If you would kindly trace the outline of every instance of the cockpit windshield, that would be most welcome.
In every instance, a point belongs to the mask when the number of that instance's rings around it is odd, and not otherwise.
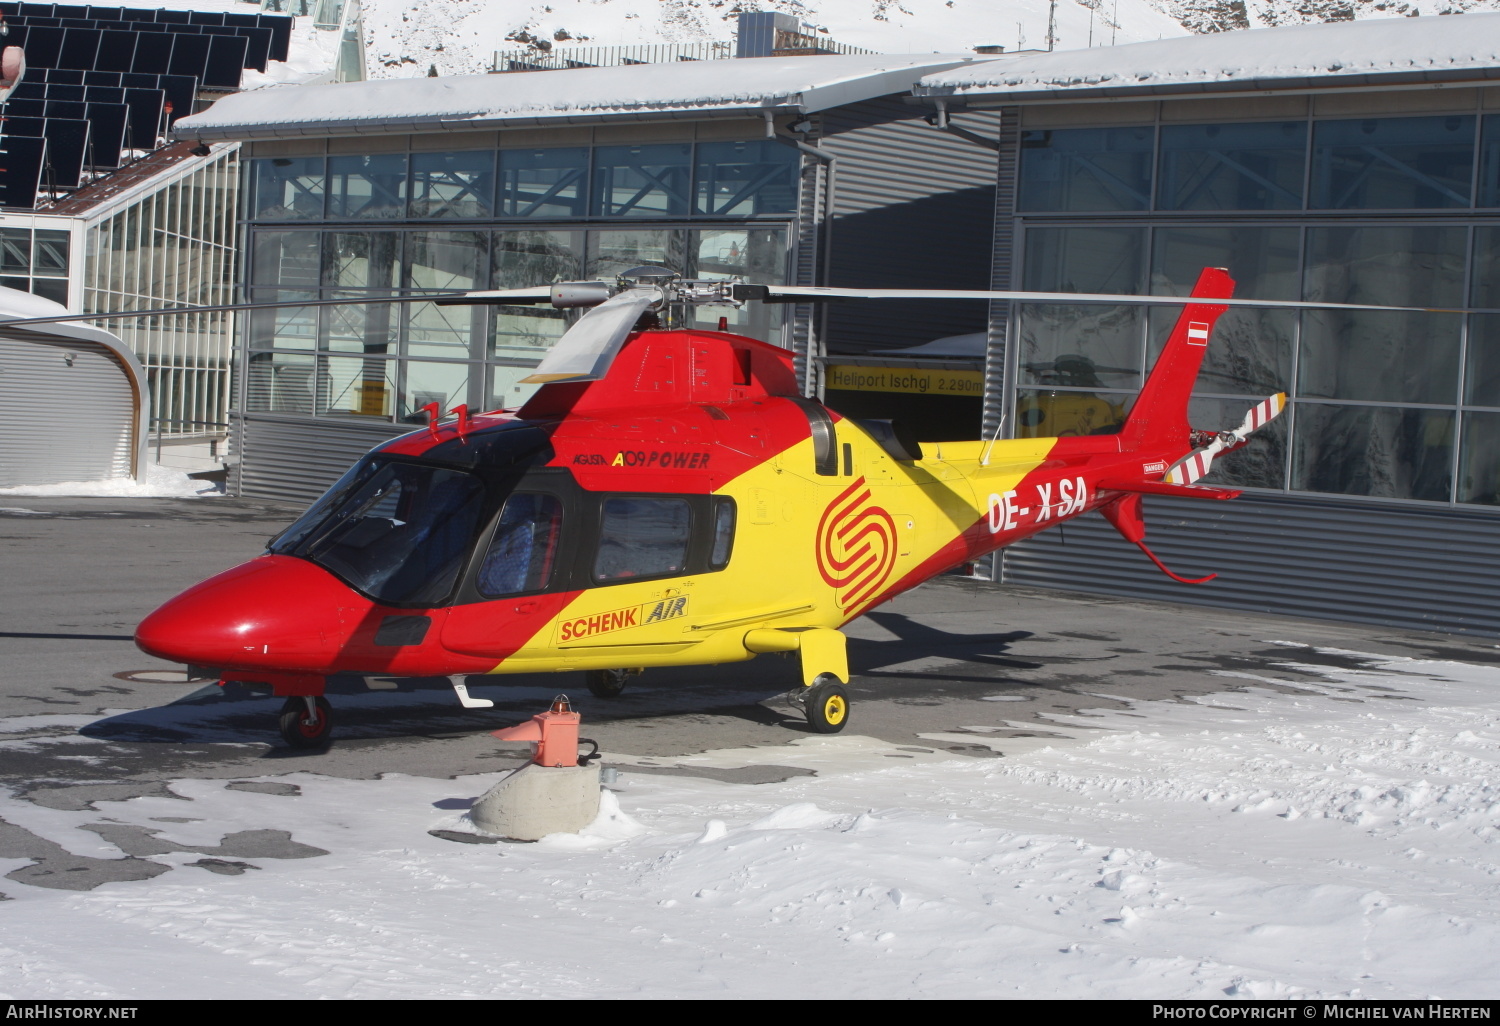
[[[357,466],[300,520],[270,544],[271,553],[301,557],[318,564],[377,601],[392,604],[436,605],[449,597],[479,526],[486,489],[474,474],[444,467],[368,460]]]

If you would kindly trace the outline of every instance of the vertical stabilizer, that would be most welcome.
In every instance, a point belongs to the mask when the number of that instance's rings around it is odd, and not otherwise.
[[[1204,303],[1188,303],[1178,319],[1121,432],[1123,448],[1130,449],[1158,445],[1188,444],[1191,429],[1187,417],[1187,406],[1215,323],[1228,307]],[[1230,298],[1235,284],[1224,268],[1204,268],[1191,293],[1192,297]]]

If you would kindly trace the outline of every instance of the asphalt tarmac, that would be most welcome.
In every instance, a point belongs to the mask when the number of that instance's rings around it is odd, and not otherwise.
[[[172,779],[258,779],[230,785],[248,791],[285,786],[263,778],[299,771],[365,779],[392,772],[443,778],[505,769],[524,757],[524,748],[498,743],[488,732],[522,721],[565,692],[584,716],[583,732],[628,772],[689,773],[754,784],[807,772],[778,762],[778,750],[810,735],[800,712],[784,696],[800,682],[795,659],[765,655],[744,664],[648,671],[614,701],[590,696],[579,674],[470,677],[470,693],[496,702],[492,709],[464,710],[444,680],[403,681],[397,690],[371,690],[357,677],[331,682],[336,741],[324,752],[289,750],[275,731],[280,701],[252,690],[184,679],[184,668],[148,657],[133,646],[132,629],[154,607],[195,582],[262,552],[263,543],[301,512],[294,507],[237,499],[5,498],[0,501],[0,784],[21,800],[56,809],[83,810],[95,801],[167,793]],[[1500,649],[1480,639],[1132,601],[942,577],[889,603],[849,626],[852,715],[847,730],[888,744],[891,759],[916,751],[1002,759],[1007,746],[1055,733],[1049,717],[1104,706],[1230,691],[1244,682],[1225,671],[1299,680],[1283,643],[1484,663],[1500,661]],[[0,857],[37,860],[7,878],[41,886],[87,889],[102,881],[155,876],[148,837],[108,838],[132,857],[122,860],[82,859],[0,819]],[[677,765],[684,755],[730,748],[763,748],[765,757],[730,770]],[[280,851],[304,858],[290,837],[232,835],[209,855]],[[1299,650],[1296,659],[1340,662],[1342,657]]]

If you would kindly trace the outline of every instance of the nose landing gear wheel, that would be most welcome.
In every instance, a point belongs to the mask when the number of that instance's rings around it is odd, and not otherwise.
[[[829,677],[810,687],[804,697],[805,714],[810,727],[815,733],[832,734],[840,732],[848,722],[850,703],[844,688],[836,679]]]
[[[592,694],[603,699],[617,698],[623,691],[629,678],[639,672],[625,669],[618,670],[603,670],[587,671],[585,677],[587,687]]]
[[[313,700],[313,708],[309,711],[308,700],[302,697],[290,697],[283,706],[279,718],[280,734],[290,747],[300,749],[311,749],[326,746],[330,738],[332,722],[331,707],[325,698],[318,696]]]

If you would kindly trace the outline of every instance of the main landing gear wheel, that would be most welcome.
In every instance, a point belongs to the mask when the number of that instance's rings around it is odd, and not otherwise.
[[[604,699],[618,698],[624,689],[629,678],[635,674],[629,670],[595,670],[586,672],[586,686],[594,696]]]
[[[287,699],[281,710],[279,720],[280,733],[289,746],[300,749],[311,749],[325,746],[329,740],[332,725],[331,706],[324,697],[318,696],[313,701],[313,708],[309,710],[308,699],[294,696]]]
[[[843,686],[833,677],[825,675],[820,680],[809,688],[802,698],[808,724],[814,732],[825,734],[839,733],[848,722],[850,703]]]

